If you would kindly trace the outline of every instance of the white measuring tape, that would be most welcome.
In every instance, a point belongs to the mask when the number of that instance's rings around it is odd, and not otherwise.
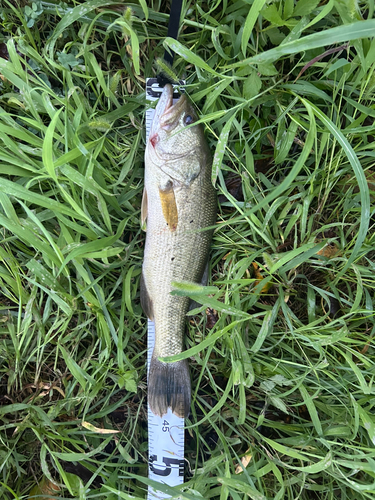
[[[149,478],[169,486],[174,486],[182,484],[184,480],[184,418],[176,417],[169,408],[167,414],[162,417],[153,414],[148,406],[148,430],[149,460],[148,464],[149,470]],[[157,100],[163,90],[159,85],[156,78],[148,78],[146,81],[146,101],[151,102]],[[155,342],[155,327],[153,322],[148,319],[148,353],[147,357],[148,371],[150,366],[151,358]],[[149,486],[147,499],[150,500],[170,498],[170,495],[160,492]],[[154,109],[149,108],[146,112],[146,141],[148,138],[154,114]],[[175,101],[179,98],[177,95]]]

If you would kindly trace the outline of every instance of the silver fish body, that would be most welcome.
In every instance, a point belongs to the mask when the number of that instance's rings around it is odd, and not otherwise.
[[[211,181],[212,158],[205,139],[202,127],[193,123],[198,120],[193,107],[185,94],[172,106],[173,89],[170,85],[166,85],[157,105],[145,153],[145,189],[142,204],[142,219],[148,221],[141,284],[141,301],[144,312],[155,324],[155,345],[150,367],[148,387],[148,396],[150,407],[154,414],[162,416],[170,406],[177,416],[187,416],[190,408],[191,392],[190,378],[187,360],[170,363],[161,362],[158,358],[182,353],[185,328],[185,319],[189,304],[189,298],[171,295],[173,281],[201,282],[208,257],[212,234],[212,227],[216,218],[216,194]]]

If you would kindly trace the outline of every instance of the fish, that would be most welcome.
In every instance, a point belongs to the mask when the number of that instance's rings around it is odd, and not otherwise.
[[[145,314],[155,325],[155,344],[151,359],[148,378],[148,400],[151,411],[156,415],[164,416],[170,407],[175,416],[188,417],[191,403],[191,383],[187,359],[168,363],[158,359],[179,354],[183,351],[186,319],[190,298],[170,294],[173,289],[172,282],[186,282],[201,283],[208,259],[217,210],[217,195],[211,180],[212,158],[201,124],[196,124],[198,117],[189,98],[183,93],[173,105],[173,87],[168,83],[163,90],[156,107],[145,152],[145,176],[141,212],[142,227],[146,226],[146,238],[140,288],[141,305]]]

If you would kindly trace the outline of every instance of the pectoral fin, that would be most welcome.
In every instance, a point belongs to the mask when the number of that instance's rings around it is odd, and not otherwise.
[[[145,188],[144,187],[143,193],[141,207],[141,226],[142,230],[146,231],[146,221],[148,212],[147,197],[147,192]]]
[[[177,229],[178,221],[178,214],[175,195],[172,183],[167,188],[163,189],[159,189],[159,194],[161,202],[162,209],[164,217],[171,231],[175,231]]]

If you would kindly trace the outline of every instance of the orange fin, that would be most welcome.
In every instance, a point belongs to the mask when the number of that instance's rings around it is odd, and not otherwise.
[[[159,194],[161,202],[162,209],[164,217],[171,231],[175,231],[177,229],[178,221],[178,214],[175,196],[174,190],[172,184],[165,189],[159,189]]]

